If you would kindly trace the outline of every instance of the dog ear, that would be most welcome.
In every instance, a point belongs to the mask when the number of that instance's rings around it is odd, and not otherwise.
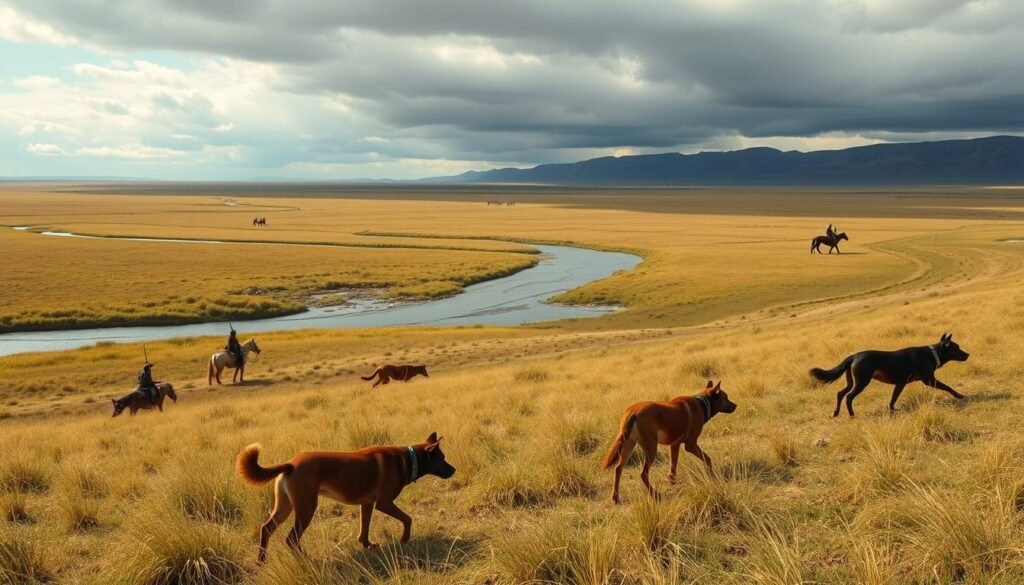
[[[115,407],[117,404],[117,403],[116,399],[111,399],[111,400]]]
[[[721,389],[721,382],[719,381],[713,388],[713,392],[719,392]]]
[[[428,444],[425,449],[428,452],[432,452],[436,450],[439,446],[439,444],[443,437],[437,437],[436,433],[432,433],[430,439],[434,440],[428,440]]]
[[[708,379],[710,380],[707,380],[706,387],[705,389],[711,389],[713,386],[714,385],[712,380]]]

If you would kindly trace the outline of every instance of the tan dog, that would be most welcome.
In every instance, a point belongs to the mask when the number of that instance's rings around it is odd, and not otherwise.
[[[367,376],[361,376],[362,380],[367,381],[378,378],[372,387],[382,384],[387,385],[391,379],[406,382],[417,375],[421,375],[425,377],[429,377],[427,370],[425,365],[385,365],[377,368],[374,372]]]
[[[649,471],[656,458],[658,444],[670,445],[670,466],[669,481],[675,480],[680,445],[704,462],[710,472],[712,468],[711,459],[698,446],[697,441],[706,422],[718,412],[733,413],[737,407],[720,387],[720,382],[714,385],[709,379],[705,390],[695,396],[679,396],[667,402],[640,402],[632,405],[626,409],[620,427],[620,432],[605,458],[603,464],[604,470],[616,464],[611,500],[618,505],[621,473],[635,446],[639,444],[645,456],[640,477],[651,498],[658,496],[649,482]]]
[[[277,527],[295,510],[295,524],[286,541],[294,550],[299,550],[301,536],[309,526],[318,504],[318,497],[322,495],[343,503],[361,506],[361,527],[358,539],[366,548],[375,546],[369,539],[369,525],[374,508],[404,523],[401,542],[408,542],[411,533],[412,519],[393,502],[407,485],[426,475],[435,475],[444,479],[452,477],[456,469],[446,462],[436,433],[432,433],[424,443],[405,447],[391,446],[368,447],[354,452],[301,452],[286,463],[265,468],[257,464],[260,447],[257,443],[247,447],[237,456],[236,471],[249,484],[262,485],[276,478],[274,507],[268,519],[261,527],[258,560],[262,563],[265,559],[268,540]]]

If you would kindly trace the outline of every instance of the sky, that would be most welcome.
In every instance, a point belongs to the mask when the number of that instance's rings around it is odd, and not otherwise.
[[[108,176],[186,180],[418,178],[494,168],[580,160],[599,156],[732,149],[763,146],[807,151],[894,141],[914,141],[1024,133],[1024,0],[214,0],[0,0],[0,176]]]

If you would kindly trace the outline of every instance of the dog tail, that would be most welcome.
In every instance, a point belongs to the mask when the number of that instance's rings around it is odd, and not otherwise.
[[[240,452],[236,460],[236,471],[245,482],[255,485],[262,485],[274,479],[281,474],[290,474],[294,468],[291,462],[265,468],[259,465],[258,458],[261,446],[255,443],[248,446]]]
[[[848,370],[853,360],[853,356],[851,355],[833,369],[829,370],[824,370],[820,368],[813,368],[809,371],[809,375],[820,382],[827,383],[833,382],[836,380]]]
[[[367,381],[371,380],[375,377],[377,376],[381,369],[381,367],[378,367],[377,369],[373,371],[370,375],[366,376],[360,376],[361,380]]]
[[[613,465],[617,464],[622,452],[625,441],[631,432],[636,420],[636,414],[631,414],[624,423],[620,432],[615,441],[604,458],[602,469],[606,470]]]

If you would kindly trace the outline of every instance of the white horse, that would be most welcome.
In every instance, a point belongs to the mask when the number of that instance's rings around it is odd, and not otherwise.
[[[237,364],[236,356],[230,352],[226,351],[222,351],[211,355],[209,366],[208,385],[212,385],[212,381],[215,376],[218,384],[222,383],[220,377],[221,372],[226,368],[234,368],[233,382],[244,382],[244,371],[245,365],[249,360],[248,356],[251,351],[258,355],[262,352],[254,339],[250,339],[241,345],[243,356],[243,363]]]

